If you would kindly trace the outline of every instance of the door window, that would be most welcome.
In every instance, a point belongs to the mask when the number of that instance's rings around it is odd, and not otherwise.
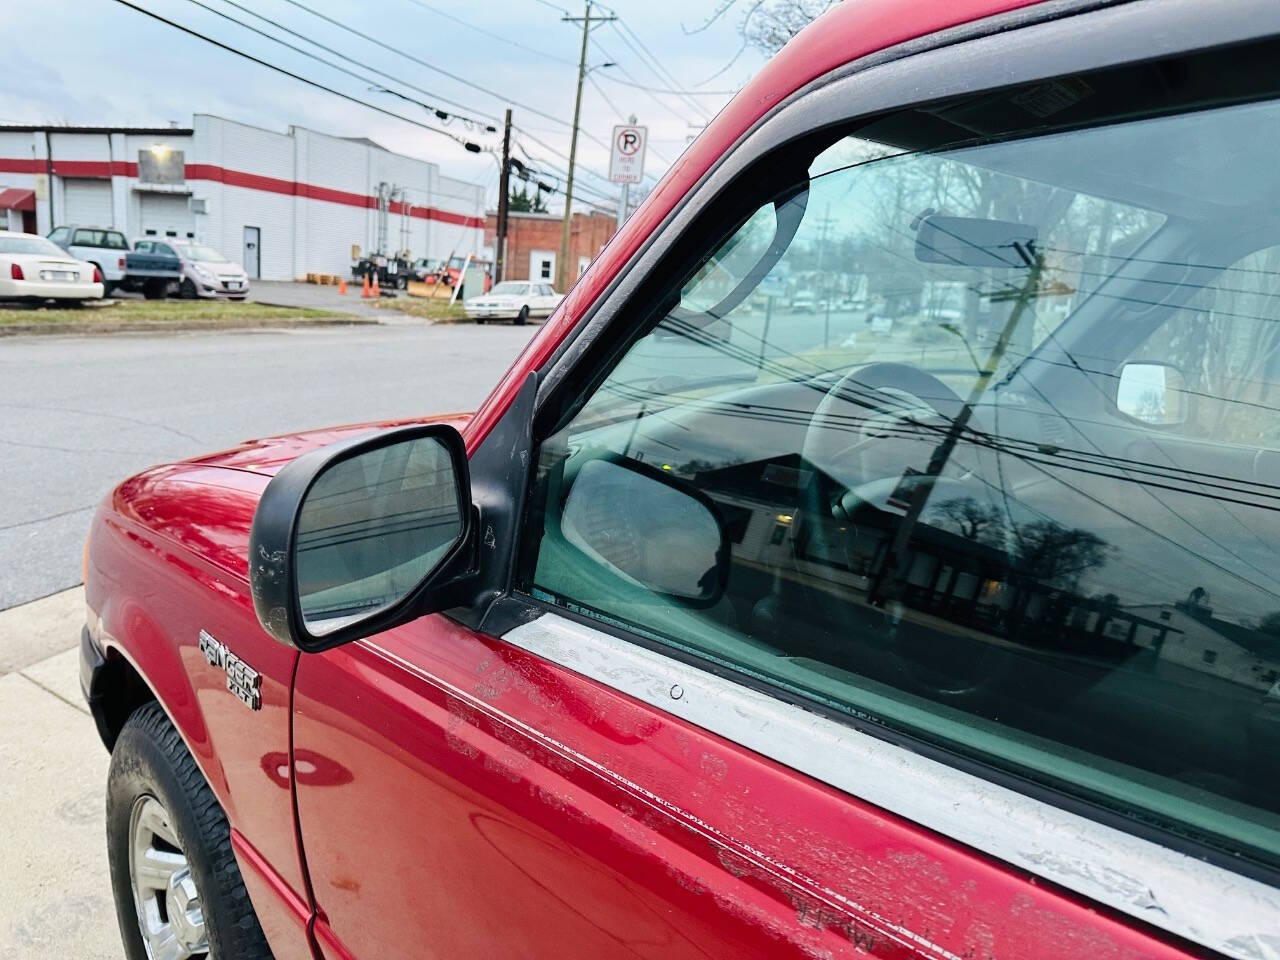
[[[809,158],[808,174],[732,217],[675,271],[675,287],[636,298],[650,312],[614,360],[593,367],[558,409],[541,445],[520,586],[538,600],[768,684],[850,718],[895,729],[1171,830],[1273,863],[1280,859],[1280,801],[1273,786],[1280,734],[1280,456],[1276,451],[1279,263],[1272,247],[1251,254],[1241,238],[1280,244],[1280,177],[1255,132],[1280,124],[1280,106],[1267,101],[977,143],[923,143],[948,112],[881,118]],[[999,99],[954,108],[998,116]]]
[[[1280,291],[1280,246],[1271,246],[1254,252],[1211,274],[1180,309],[1152,332],[1121,368],[1121,377],[1131,368],[1154,364],[1172,371],[1171,389],[1165,390],[1163,374],[1154,385],[1137,378],[1135,395],[1121,399],[1120,407],[1150,421],[1163,412],[1170,435],[1259,448],[1269,452],[1280,451]]]
[[[51,232],[48,238],[53,242],[60,245],[65,243],[69,234],[68,228],[64,227],[60,227]]]

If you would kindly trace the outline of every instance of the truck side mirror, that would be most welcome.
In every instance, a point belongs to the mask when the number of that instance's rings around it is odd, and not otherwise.
[[[1170,364],[1152,361],[1128,362],[1122,366],[1117,377],[1116,407],[1122,413],[1145,424],[1153,426],[1174,426],[1185,422],[1188,414],[1185,378],[1180,369]]]
[[[455,604],[452,587],[470,568],[473,518],[466,452],[460,434],[452,426],[436,424],[394,430],[318,449],[285,466],[268,484],[255,513],[250,536],[250,579],[255,610],[264,629],[280,641],[309,653],[371,635]]]
[[[729,574],[730,542],[718,510],[703,493],[673,477],[622,457],[587,460],[576,473],[561,512],[561,530],[567,542],[599,566],[625,582],[696,608],[712,605],[723,595]]]

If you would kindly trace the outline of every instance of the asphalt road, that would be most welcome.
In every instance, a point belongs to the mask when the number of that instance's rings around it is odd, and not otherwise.
[[[335,424],[473,409],[486,395],[537,327],[459,325],[298,328],[286,331],[80,337],[29,337],[0,339],[0,606],[1,610],[80,583],[82,546],[94,507],[115,483],[149,465],[223,448],[248,438]]]

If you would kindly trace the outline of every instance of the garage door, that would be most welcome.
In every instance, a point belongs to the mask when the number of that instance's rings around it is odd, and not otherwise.
[[[115,226],[112,209],[111,181],[107,180],[67,178],[63,179],[65,222],[72,224],[109,227]]]
[[[189,203],[189,197],[184,194],[142,193],[140,197],[141,201],[140,218],[142,235],[151,236],[186,238],[194,236],[194,225]]]

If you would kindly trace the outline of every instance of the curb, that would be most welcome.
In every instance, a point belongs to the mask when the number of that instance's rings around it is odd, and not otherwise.
[[[173,333],[192,331],[248,330],[319,326],[380,325],[382,321],[352,314],[331,318],[264,319],[240,321],[231,320],[215,321],[187,321],[168,323],[125,322],[117,323],[88,322],[84,323],[53,322],[40,324],[0,324],[0,337],[26,335],[102,335],[128,332]]]

